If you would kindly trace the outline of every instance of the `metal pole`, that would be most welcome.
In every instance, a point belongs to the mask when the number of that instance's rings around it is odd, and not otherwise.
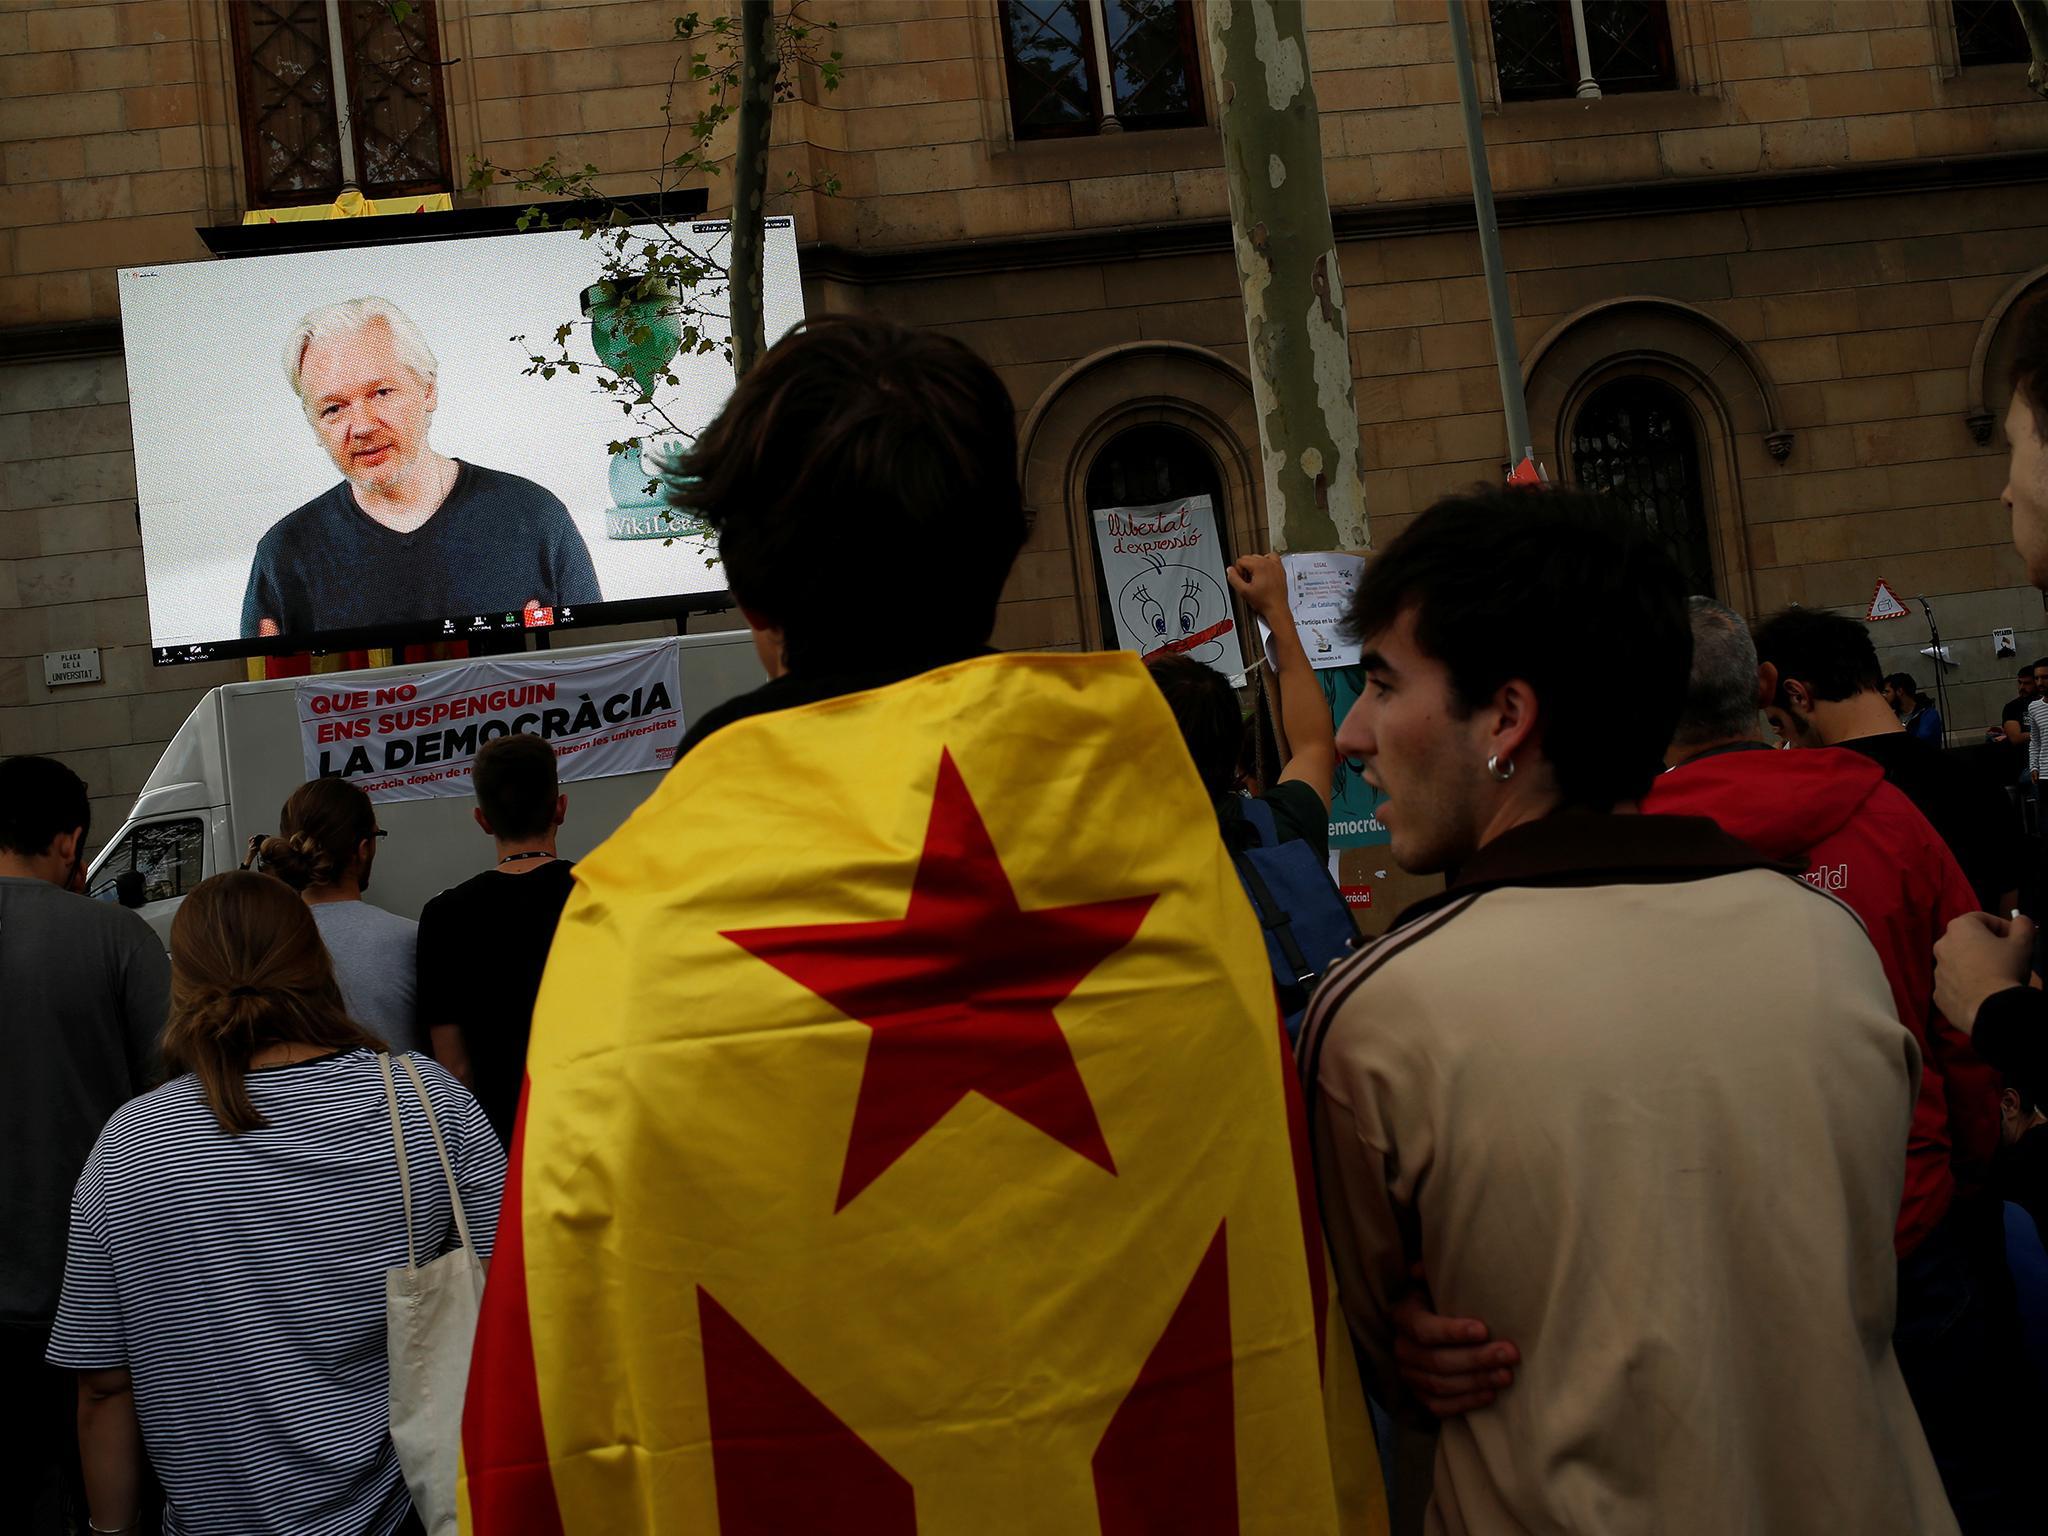
[[[1465,141],[1472,182],[1475,211],[1511,463],[1518,463],[1524,454],[1533,455],[1518,348],[1504,270],[1470,48],[1461,0],[1446,0],[1464,124]]]
[[[1944,651],[1932,607],[1923,594],[1916,599],[1921,603],[1928,626],[1933,654],[1935,704],[1941,716],[1943,732],[1936,745],[1944,750],[1948,746],[1952,720],[1945,672]]]
[[[1088,0],[1085,6],[1097,72],[1101,115],[1100,131],[1105,133],[1122,132],[1123,128],[1114,112],[1114,82],[1106,35],[1107,19],[1105,6],[1098,0]]]
[[[1580,77],[1576,89],[1576,97],[1583,99],[1598,99],[1602,94],[1593,73],[1589,48],[1589,36],[1583,0],[1571,0],[1569,5]]]
[[[345,64],[345,42],[339,0],[327,0],[326,23],[330,49],[330,67],[337,117],[337,132],[342,183],[347,188],[358,187],[358,168],[356,162],[349,85]]]

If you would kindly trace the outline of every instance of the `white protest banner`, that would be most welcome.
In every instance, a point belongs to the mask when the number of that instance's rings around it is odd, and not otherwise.
[[[490,658],[426,673],[393,672],[374,681],[337,684],[315,676],[297,683],[296,694],[306,777],[338,776],[355,782],[378,802],[469,795],[472,762],[484,743],[509,734],[535,734],[553,745],[563,782],[666,768],[672,761],[684,727],[679,699],[677,643],[668,640],[598,656]]]
[[[1235,620],[1211,498],[1204,495],[1145,506],[1097,509],[1091,514],[1120,647],[1144,654],[1183,653],[1235,679],[1245,671],[1241,648],[1234,636]]]

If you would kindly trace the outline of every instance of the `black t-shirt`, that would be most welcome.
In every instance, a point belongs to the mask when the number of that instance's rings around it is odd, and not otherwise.
[[[273,524],[258,545],[246,589],[241,625],[243,638],[256,638],[261,619],[275,620],[286,635],[403,623],[429,618],[516,612],[532,601],[550,607],[597,603],[602,599],[588,549],[560,500],[537,483],[458,460],[458,476],[446,500],[426,523],[408,534],[387,529],[359,509],[345,480]]]
[[[1993,1166],[1992,1188],[2003,1200],[2020,1205],[2032,1218],[2044,1244],[2048,1244],[2048,1125],[2029,1130],[2014,1144],[2000,1148]]]
[[[1294,779],[1279,783],[1269,792],[1259,797],[1272,812],[1279,841],[1283,843],[1298,840],[1307,842],[1321,861],[1328,859],[1328,815],[1322,800],[1311,785]],[[1226,822],[1243,818],[1240,796],[1218,801],[1219,819]]]
[[[2018,985],[1992,995],[1981,1003],[1972,1031],[1972,1044],[1980,1056],[2038,1104],[2048,1103],[2048,993],[2029,985]]]
[[[2015,697],[2004,708],[2001,718],[2001,724],[2008,722],[2017,722],[2026,730],[2026,715],[2031,699],[2024,697]]]
[[[509,1146],[523,1078],[534,1005],[552,938],[572,886],[572,862],[561,859],[520,875],[489,870],[432,898],[423,908],[418,926],[418,1016],[423,1026],[460,1026],[470,1064],[473,1090],[493,1125]]]
[[[1883,768],[1886,778],[1913,802],[1947,843],[1985,910],[1998,911],[2003,893],[2017,888],[2020,828],[2003,789],[1973,773],[1962,753],[1945,751],[1899,731],[1845,741],[1838,744],[1871,758]]]

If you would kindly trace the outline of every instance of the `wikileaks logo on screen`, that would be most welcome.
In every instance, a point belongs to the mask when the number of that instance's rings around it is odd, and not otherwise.
[[[473,758],[483,745],[502,736],[531,733],[551,742],[609,732],[650,716],[672,713],[675,707],[666,683],[658,680],[651,685],[613,693],[599,700],[589,693],[580,694],[574,707],[566,704],[472,720],[465,726],[385,735],[381,741],[353,745],[339,765],[333,763],[333,750],[319,751],[318,776],[351,778]],[[440,706],[434,714],[460,713]],[[386,715],[381,723],[396,724],[394,716]]]

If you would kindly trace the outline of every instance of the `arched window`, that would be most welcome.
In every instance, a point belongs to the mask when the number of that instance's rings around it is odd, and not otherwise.
[[[1654,533],[1677,562],[1693,594],[1717,596],[1711,534],[1703,498],[1698,437],[1689,406],[1677,390],[1658,380],[1626,376],[1595,388],[1580,409],[1571,434],[1574,481],[1582,487],[1617,497]]]
[[[1201,495],[1209,495],[1216,510],[1219,537],[1224,540],[1226,563],[1233,558],[1218,469],[1206,447],[1191,433],[1170,423],[1152,422],[1131,426],[1110,439],[1091,463],[1085,484],[1089,512],[1108,508],[1139,507]],[[1099,550],[1089,539],[1104,644],[1114,646],[1117,631]]]

